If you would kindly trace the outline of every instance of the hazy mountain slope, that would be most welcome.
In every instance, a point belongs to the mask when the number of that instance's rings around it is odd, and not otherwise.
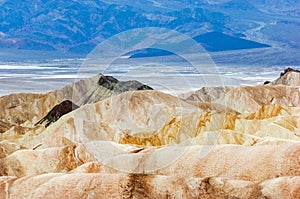
[[[139,1],[135,2],[123,0],[124,1],[98,1],[92,0],[87,2],[82,0],[74,1],[47,1],[35,0],[31,1],[27,0],[23,1],[11,0],[3,3],[0,7],[0,47],[4,47],[24,49],[49,50],[54,50],[67,51],[79,53],[87,53],[103,40],[120,32],[135,28],[146,27],[162,27],[180,31],[193,37],[209,32],[213,31],[272,45],[298,47],[298,39],[295,35],[299,26],[299,1],[269,1],[266,3],[263,1],[241,1],[237,0],[215,1],[204,1],[200,2],[188,1],[152,1]],[[289,29],[289,31],[279,31],[283,29]],[[275,32],[277,36],[273,36]]]
[[[142,9],[134,7],[131,5],[122,5],[122,1],[117,4],[107,4],[100,1],[90,1],[87,3],[84,1],[47,1],[45,2],[37,0],[20,2],[15,0],[5,2],[0,8],[0,29],[3,33],[0,41],[2,47],[13,47],[29,49],[62,50],[70,50],[75,52],[82,51],[88,51],[105,38],[129,29],[143,27],[163,27],[178,30],[182,32],[187,32],[190,34],[196,31],[201,32],[200,30],[204,24],[210,29],[222,31],[226,28],[224,22],[226,17],[220,13],[215,13],[199,8],[184,8],[174,11],[170,10],[158,11],[150,7]]]

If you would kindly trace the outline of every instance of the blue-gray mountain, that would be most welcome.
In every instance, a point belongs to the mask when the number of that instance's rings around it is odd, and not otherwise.
[[[162,27],[176,30],[198,39],[207,49],[212,51],[229,50],[227,41],[236,43],[233,49],[273,46],[284,46],[299,47],[300,41],[298,34],[300,30],[300,0],[281,0],[277,1],[249,0],[218,0],[194,1],[188,0],[160,1],[150,0],[140,1],[118,0],[103,1],[93,0],[72,0],[68,1],[58,0],[10,0],[2,2],[0,6],[0,48],[10,48],[44,50],[55,50],[67,52],[87,53],[103,40],[120,32],[134,28],[145,27]],[[215,40],[211,39],[211,35],[204,34],[209,32],[213,32]],[[217,40],[222,41],[220,47],[220,42],[213,42]],[[258,43],[268,44],[263,45]]]

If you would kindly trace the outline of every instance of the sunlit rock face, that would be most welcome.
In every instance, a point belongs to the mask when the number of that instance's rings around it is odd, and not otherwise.
[[[46,120],[43,126],[47,126],[57,120],[64,114],[61,114],[75,109],[79,106],[92,103],[97,102],[116,94],[131,90],[150,90],[153,88],[136,81],[119,81],[115,78],[99,74],[99,75],[83,80],[76,82],[61,89],[44,94],[29,94],[27,93],[13,94],[6,96],[0,97],[0,107],[2,111],[0,113],[0,133],[3,133],[12,128],[21,135],[26,131],[31,130],[36,130],[39,126],[33,125],[41,121],[42,124],[44,119]],[[64,108],[59,109],[62,111],[54,111],[54,114],[49,113],[55,106],[67,107],[68,111]],[[63,102],[68,102],[73,104],[70,107],[66,106]],[[46,118],[48,113],[53,120]]]
[[[276,80],[266,85],[235,87],[225,87],[203,88],[197,91],[181,95],[177,97],[153,90],[148,86],[135,81],[121,82],[112,77],[99,75],[89,79],[80,81],[59,90],[43,94],[14,94],[0,98],[0,175],[0,198],[141,198],[300,198],[300,116],[298,78],[298,71],[287,70]]]
[[[0,97],[0,106],[2,111],[0,112],[1,122],[0,129],[0,133],[4,133],[6,131],[11,128],[18,128],[24,130],[22,124],[27,123],[31,124],[38,121],[42,117],[48,113],[55,104],[60,103],[61,99],[56,97],[52,92],[48,94],[13,94],[6,96]]]
[[[291,68],[287,68],[281,73],[279,78],[271,82],[266,82],[265,85],[250,86],[232,87],[204,87],[196,91],[183,94],[179,95],[179,98],[186,100],[189,100],[203,102],[212,102],[222,104],[239,112],[254,112],[261,108],[261,106],[275,104],[283,106],[291,106],[295,107],[299,106],[300,102],[300,96],[299,98],[300,90],[300,71]]]
[[[279,140],[299,140],[299,120],[300,108],[294,107],[281,106],[276,104],[272,105],[263,105],[256,111],[251,113],[247,112],[240,113],[221,105],[204,103],[199,103],[184,101],[170,95],[155,91],[136,91],[120,94],[96,103],[87,105],[72,112],[66,115],[43,131],[35,136],[24,136],[14,139],[25,146],[31,148],[39,144],[41,148],[49,147],[62,146],[69,142],[73,143],[77,143],[100,140],[109,141],[125,144],[134,144],[142,147],[151,146],[161,146],[171,144],[180,144],[184,145],[195,144],[235,144],[252,145],[271,140],[279,142]],[[12,131],[9,133],[4,133],[3,136],[11,137]],[[32,131],[27,134],[36,134],[36,131]]]
[[[129,174],[117,174],[113,175],[105,174],[64,174],[52,173],[38,176],[30,176],[19,179],[12,177],[4,177],[0,178],[0,187],[11,187],[8,192],[0,192],[2,198],[8,197],[14,199],[19,198],[21,194],[23,198],[73,198],[77,199],[84,198],[166,198],[240,198],[244,199],[253,198],[299,198],[299,185],[300,181],[299,177],[285,177],[264,181],[259,183],[255,183],[250,181],[234,180],[212,177],[214,178],[182,178],[169,176],[157,175]]]
[[[285,71],[281,73],[279,78],[278,78],[272,82],[271,81],[271,85],[278,85],[295,86],[300,86],[300,71],[290,68],[288,68],[284,70]]]
[[[245,112],[254,112],[260,109],[264,105],[268,105],[275,104],[283,106],[291,106],[296,107],[300,105],[300,87],[292,87],[280,85],[273,86],[263,85],[256,85],[258,86],[253,86],[231,87],[232,88],[227,87],[203,88],[197,91],[185,96],[180,96],[182,99],[196,101],[205,102],[207,101],[222,104],[232,109],[242,113]]]
[[[233,88],[231,87],[204,87],[196,91],[187,93],[184,93],[178,96],[181,98],[187,100],[205,102],[216,102],[224,98],[226,93],[230,91]]]

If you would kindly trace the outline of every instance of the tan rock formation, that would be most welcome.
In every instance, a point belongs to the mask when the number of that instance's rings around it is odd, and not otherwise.
[[[3,158],[18,150],[22,149],[22,148],[19,144],[5,140],[1,140],[3,141],[0,141],[0,158]]]
[[[280,77],[270,83],[272,85],[279,85],[292,86],[297,87],[295,86],[300,86],[300,71],[290,68],[286,68],[283,73],[281,73]]]
[[[196,92],[185,94],[179,98],[157,91],[130,91],[150,88],[135,81],[119,82],[112,77],[97,76],[77,82],[62,89],[44,94],[19,94],[0,97],[0,173],[0,198],[46,198],[201,198],[300,198],[300,113],[299,88],[290,86],[297,86],[296,71],[286,71],[277,82],[278,86],[267,85],[236,87],[227,87],[203,88]],[[69,100],[81,106],[73,111],[69,108],[65,111],[63,104],[49,113],[52,108],[64,100]],[[47,126],[34,124],[48,114],[46,122]],[[64,111],[54,111],[62,107]]]
[[[204,87],[194,92],[192,92],[184,93],[179,95],[179,98],[185,99],[187,100],[203,102],[216,102],[220,99],[224,98],[225,94],[231,90],[233,88],[231,87]]]
[[[81,143],[82,139],[89,140],[102,140],[115,141],[121,143],[135,144],[144,146],[149,145],[158,146],[171,143],[171,142],[178,143],[185,141],[190,138],[193,138],[200,133],[200,128],[204,131],[210,131],[225,128],[229,125],[224,117],[228,117],[228,122],[230,122],[232,117],[236,117],[237,113],[229,109],[224,108],[224,106],[202,103],[188,103],[170,95],[155,91],[138,91],[134,92],[127,92],[99,102],[94,104],[87,105],[64,116],[58,121],[40,133],[36,131],[29,131],[23,136],[16,138],[11,137],[13,132],[6,133],[1,136],[5,139],[14,139],[27,148],[32,148],[40,144],[44,147],[65,146],[64,142],[68,140],[74,143]]]
[[[50,148],[39,150],[20,150],[1,160],[3,171],[2,175],[16,176],[21,177],[46,173],[56,172],[65,173],[69,172],[76,173],[80,172],[85,173],[97,172],[104,173],[117,173],[121,172],[132,173],[144,173],[157,174],[169,176],[192,177],[199,177],[203,178],[212,177],[223,177],[227,179],[240,180],[244,180],[254,182],[258,182],[274,178],[288,176],[296,176],[300,175],[299,159],[300,155],[300,143],[294,144],[269,145],[253,146],[224,145],[208,146],[167,146],[160,148],[141,149],[137,151],[129,146],[127,147],[121,144],[111,146],[102,142],[98,144],[92,143],[87,143],[87,149],[95,155],[95,159],[89,155],[85,155],[89,152],[73,147]],[[94,163],[97,159],[100,164]]]
[[[21,146],[29,149],[68,146],[88,141],[104,140],[127,144],[134,144],[142,146],[159,146],[167,144],[179,144],[183,145],[198,144],[233,144],[254,145],[262,142],[266,143],[269,142],[285,143],[293,140],[300,141],[299,120],[300,108],[292,107],[284,107],[277,105],[262,106],[259,110],[253,113],[241,114],[217,105],[204,103],[191,103],[185,102],[174,97],[157,91],[141,91],[136,92],[128,92],[91,105],[87,105],[64,116],[58,121],[50,126],[46,129],[41,127],[35,130],[29,130],[23,135],[19,135],[12,129],[0,135],[2,139],[9,140],[17,143]]]
[[[7,96],[0,97],[0,118],[0,134],[5,132],[13,127],[18,128],[20,134],[29,129],[24,129],[24,127],[33,128],[33,125],[45,116],[54,106],[59,104],[64,100],[69,100],[78,105],[83,105],[100,101],[114,94],[117,94],[129,90],[135,90],[152,89],[137,81],[119,82],[113,87],[104,87],[105,83],[110,83],[110,79],[107,79],[106,76],[99,74],[99,75],[83,80],[76,82],[61,89],[44,94],[30,94],[24,93],[7,95]],[[101,78],[102,85],[98,82]]]
[[[10,155],[3,159],[2,167],[5,172],[0,175],[4,175],[21,177],[46,173],[52,173],[56,172],[65,173],[74,169],[83,164],[83,160],[79,158],[76,152],[76,147],[57,147],[55,148],[49,148],[41,150],[19,150]]]
[[[103,154],[97,153],[97,148],[89,147],[88,148],[95,151],[95,157],[104,165],[100,168],[102,173],[115,173],[121,171],[131,173],[144,173],[157,174],[171,176],[208,178],[206,177],[223,177],[227,179],[240,180],[244,180],[254,182],[258,182],[274,178],[288,176],[296,176],[300,175],[299,158],[300,144],[269,145],[253,146],[223,145],[209,146],[201,146],[197,145],[188,147],[184,146],[170,146],[161,148],[144,150],[138,153],[130,154],[113,155],[104,157]]]
[[[38,121],[42,117],[47,114],[54,105],[60,102],[61,99],[50,93],[48,94],[13,94],[6,96],[0,97],[0,117],[1,123],[5,123],[7,127],[2,127],[0,133],[3,133],[9,129],[14,126],[21,128],[21,124],[29,121],[34,123]]]
[[[34,176],[17,179],[4,177],[0,178],[0,188],[6,188],[0,193],[3,198],[17,199],[22,198],[26,199],[37,198],[42,198],[46,199],[55,198],[70,198],[74,199],[89,198],[157,198],[157,199],[164,198],[239,198],[243,199],[256,198],[282,198],[293,199],[299,197],[300,181],[300,177],[286,177],[269,180],[261,183],[254,183],[247,181],[230,180],[222,178],[208,178],[204,179],[198,178],[179,178],[164,176],[142,175],[144,174],[135,175],[131,174],[127,175],[83,174],[43,174],[45,175]]]
[[[159,146],[169,144],[175,144],[190,145],[191,143],[198,144],[237,144],[254,145],[267,139],[265,138],[273,138],[285,140],[300,140],[299,122],[300,108],[292,107],[284,107],[277,105],[262,106],[260,109],[253,113],[240,114],[222,106],[216,106],[212,104],[209,106],[205,103],[189,103],[178,99],[170,95],[155,91],[127,92],[102,101],[94,104],[87,105],[64,116],[58,121],[39,133],[36,131],[29,131],[24,135],[17,138],[13,137],[13,132],[9,131],[1,136],[5,139],[13,139],[27,148],[33,148],[38,145],[42,148],[62,146],[90,141],[103,140],[126,144],[134,144],[142,146]]]
[[[258,85],[256,86],[252,86],[234,87],[230,89],[228,87],[222,88],[224,89],[218,87],[213,89],[200,89],[199,91],[191,93],[190,95],[186,95],[183,99],[204,102],[207,100],[210,102],[218,103],[226,106],[241,113],[246,112],[254,112],[260,109],[263,105],[267,105],[276,104],[282,106],[291,106],[296,107],[300,106],[300,88],[296,87],[278,86],[272,86]],[[223,90],[223,94],[218,93],[219,90]],[[203,95],[210,96],[208,97],[203,97]]]

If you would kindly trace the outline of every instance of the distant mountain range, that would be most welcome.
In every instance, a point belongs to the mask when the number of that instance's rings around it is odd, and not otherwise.
[[[232,36],[217,32],[210,32],[194,37],[193,39],[199,43],[202,44],[202,47],[211,52],[223,51],[232,50],[237,50],[246,49],[257,48],[270,47],[270,45],[260,43]],[[159,56],[164,56],[174,54],[165,50],[149,48],[148,49],[144,49],[136,51],[131,54],[130,58],[150,57]]]
[[[163,27],[178,31],[194,38],[210,51],[218,51],[275,46],[282,46],[296,48],[300,48],[300,39],[298,35],[300,31],[300,0],[271,0],[267,1],[261,0],[211,0],[199,1],[185,0],[163,1],[148,0],[140,1],[118,0],[87,0],[72,0],[68,1],[58,0],[9,0],[0,2],[0,37],[0,48],[9,48],[56,51],[86,54],[102,41],[118,33],[135,28],[148,27]]]

